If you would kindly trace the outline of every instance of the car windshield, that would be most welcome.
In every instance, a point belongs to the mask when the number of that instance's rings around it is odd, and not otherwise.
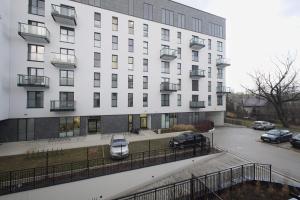
[[[272,131],[268,131],[267,134],[272,135],[280,135],[280,131],[278,130],[270,130]]]
[[[300,140],[300,134],[299,134],[295,136],[293,137]]]
[[[111,146],[113,147],[117,147],[126,146],[127,144],[126,140],[122,139],[115,139],[114,141],[113,139]]]

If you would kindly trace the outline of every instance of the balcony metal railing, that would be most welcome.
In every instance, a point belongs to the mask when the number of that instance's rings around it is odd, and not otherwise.
[[[190,101],[190,108],[205,108],[205,102],[203,101]]]
[[[227,93],[231,93],[231,88],[223,86],[217,86],[216,91],[216,93],[220,93],[224,94]]]
[[[60,86],[74,86],[74,78],[60,78]]]
[[[49,86],[49,78],[44,76],[25,75],[24,75],[18,74],[18,81],[17,85],[19,86],[36,87],[43,87],[48,88]]]
[[[177,58],[177,50],[168,48],[163,48],[162,50],[161,48],[160,54],[160,58],[166,60],[172,60],[176,58]]]
[[[205,47],[205,40],[201,38],[197,37],[193,37],[190,41],[190,48],[198,50]]]
[[[166,82],[162,82],[160,86],[160,91],[170,91],[168,92],[177,91],[178,89],[178,85],[173,83]]]
[[[205,77],[205,70],[197,69],[195,70],[191,70],[190,73],[190,77]]]
[[[18,29],[18,34],[23,38],[28,41],[43,43],[49,43],[50,41],[50,34],[49,30],[45,27],[43,26],[39,26],[27,24],[19,22]]]
[[[230,64],[230,62],[231,64],[230,59],[224,58],[220,58],[216,60],[216,65],[219,66],[224,67],[232,65]]]
[[[51,14],[54,20],[57,22],[70,25],[74,25],[75,26],[77,22],[77,15],[75,9],[76,8],[71,7],[63,6],[52,4],[52,10]]]
[[[55,100],[51,100],[50,103],[50,111],[74,111],[75,109],[75,103],[74,99],[73,101],[67,101]]]
[[[63,67],[72,68],[76,68],[77,66],[77,60],[75,55],[64,54],[58,53],[52,53],[51,63],[55,66],[65,68]]]

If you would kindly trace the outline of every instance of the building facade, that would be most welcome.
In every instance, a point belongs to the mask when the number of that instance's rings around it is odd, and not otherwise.
[[[225,52],[225,19],[169,0],[23,0],[3,0],[0,10],[1,73],[0,92],[0,141],[14,141],[66,137],[99,133],[110,133],[130,131],[137,128],[153,129],[168,128],[176,124],[192,124],[204,119],[212,120],[217,125],[222,125],[226,103],[224,95],[228,92],[225,82],[225,67],[230,65]]]

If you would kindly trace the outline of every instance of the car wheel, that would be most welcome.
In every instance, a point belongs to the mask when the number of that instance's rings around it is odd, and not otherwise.
[[[276,139],[275,141],[278,145],[280,143],[280,139]]]

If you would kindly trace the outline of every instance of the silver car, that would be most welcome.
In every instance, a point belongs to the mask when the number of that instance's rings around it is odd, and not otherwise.
[[[121,159],[127,157],[128,157],[129,153],[129,142],[127,141],[123,135],[114,135],[113,137],[112,135],[110,146],[110,152],[111,158],[116,159]]]
[[[275,124],[269,123],[271,122],[263,121],[255,121],[253,124],[253,129],[262,130],[270,130],[275,128]]]

